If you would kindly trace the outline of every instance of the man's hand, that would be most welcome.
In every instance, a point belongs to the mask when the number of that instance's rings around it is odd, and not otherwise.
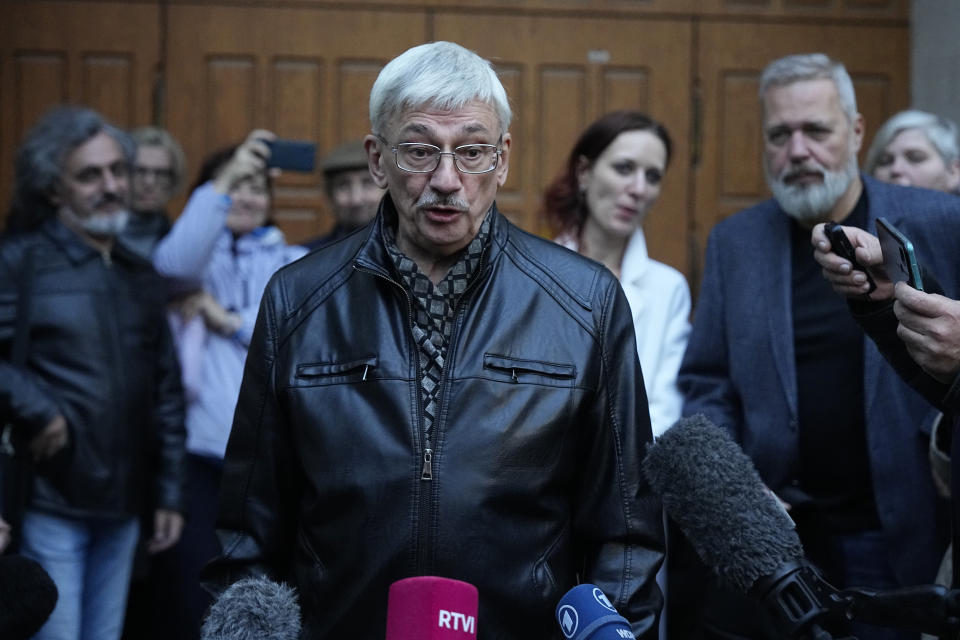
[[[147,546],[148,553],[154,554],[168,549],[177,543],[181,535],[184,523],[183,516],[177,512],[171,510],[161,509],[156,509],[154,516],[154,527],[153,534]]]
[[[223,194],[228,194],[240,182],[256,174],[266,171],[266,163],[270,156],[270,149],[265,141],[273,140],[277,137],[270,131],[258,129],[251,132],[242,144],[238,146],[232,157],[216,176],[213,181],[214,189]]]
[[[33,438],[29,444],[29,449],[34,461],[38,462],[51,457],[67,446],[69,439],[69,431],[66,420],[61,414],[57,414],[44,428],[40,433]]]
[[[10,543],[12,538],[12,526],[8,523],[0,515],[0,553],[1,555]]]
[[[854,270],[850,261],[833,252],[829,239],[824,231],[825,224],[821,223],[814,227],[811,237],[811,242],[815,249],[814,258],[821,265],[823,276],[838,294],[848,297],[877,301],[888,300],[894,296],[893,285],[882,268],[883,260],[879,241],[876,237],[861,229],[849,226],[842,227],[854,249],[856,257],[860,264],[869,269],[877,287],[867,298],[869,287],[866,276],[862,271]]]
[[[898,335],[905,344],[911,358],[933,377],[946,384],[951,383],[960,369],[960,302],[938,295],[919,291],[902,282],[896,284],[894,310],[899,322]]]

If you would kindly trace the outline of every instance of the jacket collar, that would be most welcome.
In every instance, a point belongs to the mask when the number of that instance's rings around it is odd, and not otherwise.
[[[622,282],[629,283],[636,283],[643,278],[649,267],[650,263],[647,247],[645,240],[645,235],[642,228],[637,228],[630,237],[622,259],[620,278]]]
[[[103,259],[103,254],[89,244],[75,231],[54,216],[46,220],[41,227],[41,232],[51,240],[67,257],[72,264],[77,265],[92,259]],[[116,237],[109,254],[112,261],[118,258],[148,266],[150,262],[133,249],[127,246],[121,234]]]

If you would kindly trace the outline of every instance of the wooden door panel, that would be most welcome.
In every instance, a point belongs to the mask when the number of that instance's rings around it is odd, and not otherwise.
[[[661,197],[647,221],[646,230],[652,256],[685,271],[687,266],[687,246],[684,235],[687,225],[688,149],[692,31],[691,22],[632,18],[613,19],[542,16],[466,15],[438,10],[433,22],[435,39],[456,41],[492,60],[509,94],[514,111],[510,178],[498,196],[498,204],[511,219],[530,230],[545,234],[549,231],[539,215],[544,187],[560,173],[572,146],[585,126],[607,111],[622,108],[642,109],[665,123],[675,141],[675,152]]]
[[[159,59],[159,13],[157,5],[102,2],[36,1],[27,2],[5,1],[0,20],[0,185],[0,199],[6,208],[11,192],[14,151],[27,131],[45,111],[56,105],[66,103],[84,104],[96,109],[118,126],[129,127],[148,123],[153,119],[152,107],[153,79]]]
[[[713,14],[742,17],[747,16],[786,17],[819,20],[826,18],[887,19],[897,19],[908,20],[910,13],[909,0],[725,0],[699,0],[698,11],[704,15]]]
[[[369,90],[383,65],[398,53],[427,39],[425,15],[412,12],[341,10],[305,7],[276,8],[173,5],[169,6],[168,77],[169,129],[184,145],[194,171],[201,159],[216,147],[238,142],[254,127],[269,128],[282,137],[311,140],[318,144],[318,160],[331,147],[369,132],[368,109]],[[290,241],[302,241],[326,230],[333,222],[322,198],[319,169],[310,174],[286,172],[276,181],[274,214]]]
[[[909,36],[907,28],[885,26],[835,25],[725,24],[703,23],[699,29],[700,53],[698,63],[702,100],[702,157],[694,171],[694,224],[691,234],[697,264],[692,265],[691,272],[698,281],[702,256],[709,231],[717,221],[769,197],[762,169],[762,138],[758,96],[759,76],[767,63],[778,57],[794,53],[821,51],[844,63],[853,78],[860,112],[865,116],[867,130],[860,156],[865,152],[874,131],[891,114],[909,104],[908,66],[909,56]]]

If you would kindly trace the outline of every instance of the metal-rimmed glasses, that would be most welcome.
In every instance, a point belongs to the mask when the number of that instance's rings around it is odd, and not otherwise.
[[[437,146],[424,143],[399,143],[391,147],[398,169],[412,173],[430,173],[437,169],[443,155],[451,155],[458,171],[467,174],[485,174],[497,168],[502,151],[502,135],[496,144],[471,144],[458,146],[451,151],[443,151]],[[389,144],[382,136],[376,135],[385,144]]]

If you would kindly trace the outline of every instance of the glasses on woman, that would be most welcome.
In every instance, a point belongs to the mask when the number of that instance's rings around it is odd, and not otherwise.
[[[437,169],[443,155],[451,155],[458,171],[467,174],[484,174],[492,171],[497,167],[502,151],[502,135],[496,144],[471,144],[458,146],[451,151],[443,151],[437,146],[424,143],[399,143],[391,148],[395,156],[397,167],[402,170],[413,173],[428,173]],[[380,140],[387,144],[386,140],[380,136]]]

